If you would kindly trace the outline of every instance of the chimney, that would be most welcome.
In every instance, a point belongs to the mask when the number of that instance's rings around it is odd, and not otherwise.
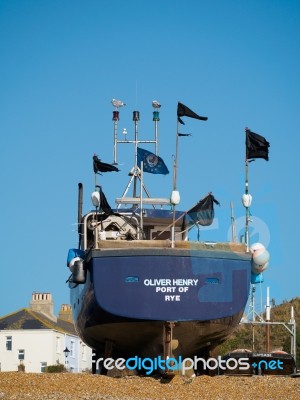
[[[70,305],[68,304],[62,304],[62,305],[59,312],[58,319],[72,323],[73,323],[72,310]]]
[[[51,293],[41,293],[33,292],[32,295],[32,299],[30,303],[30,307],[32,311],[38,312],[44,315],[55,322],[57,321],[57,319],[53,311],[53,305],[52,297]]]

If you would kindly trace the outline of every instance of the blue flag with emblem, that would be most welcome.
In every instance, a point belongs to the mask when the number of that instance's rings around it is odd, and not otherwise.
[[[146,172],[154,174],[163,174],[165,175],[169,173],[169,171],[162,158],[152,153],[151,152],[138,147],[137,150],[137,164],[140,169],[141,167],[141,162],[143,162],[143,171]]]

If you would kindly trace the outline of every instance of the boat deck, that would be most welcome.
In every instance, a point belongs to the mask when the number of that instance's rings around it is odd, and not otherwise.
[[[244,244],[232,242],[205,242],[183,241],[175,241],[172,246],[176,249],[182,249],[204,251],[224,251],[231,252],[246,253],[246,247]],[[171,240],[131,240],[130,241],[124,240],[109,240],[97,241],[98,249],[109,249],[142,248],[171,248],[172,244]]]

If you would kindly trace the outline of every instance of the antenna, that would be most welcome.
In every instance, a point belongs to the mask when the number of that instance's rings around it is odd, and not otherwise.
[[[232,242],[237,242],[236,227],[236,225],[234,213],[234,208],[232,200],[230,203],[231,213],[231,221],[232,237]]]
[[[267,294],[266,311],[266,323],[267,321],[266,328],[266,352],[269,353],[270,351],[270,323],[269,325],[270,319],[270,300],[269,291],[269,287],[267,287]]]
[[[137,108],[138,104],[138,82],[136,79],[135,92],[135,108]]]
[[[160,120],[159,116],[159,112],[158,110],[161,106],[161,105],[157,100],[153,100],[152,103],[153,109],[154,107],[153,115],[153,119],[155,127],[155,154],[158,155],[158,123]]]
[[[112,120],[114,121],[114,159],[113,164],[116,165],[117,163],[117,134],[118,130],[119,112],[119,108],[125,106],[127,104],[120,100],[117,100],[113,98],[111,101],[112,105],[116,108],[115,109],[113,112],[113,116]]]

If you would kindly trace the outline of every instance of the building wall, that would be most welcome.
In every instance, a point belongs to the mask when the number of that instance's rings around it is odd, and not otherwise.
[[[76,336],[67,335],[66,340],[66,346],[70,352],[69,351],[68,355],[65,360],[65,364],[67,369],[71,372],[82,372],[88,370],[92,368],[92,349],[85,345],[81,340],[81,339]]]
[[[19,356],[19,351],[24,349],[24,360],[20,362],[24,364],[26,372],[42,372],[42,365],[48,365],[64,364],[67,368],[73,372],[80,372],[91,368],[92,350],[86,346],[86,361],[82,360],[82,350],[84,345],[78,337],[51,330],[42,329],[38,330],[29,330],[4,330],[0,331],[0,363],[1,371],[17,371],[20,363]],[[7,350],[6,346],[7,336],[12,338],[11,350]],[[72,351],[66,358],[64,351],[66,347]]]

